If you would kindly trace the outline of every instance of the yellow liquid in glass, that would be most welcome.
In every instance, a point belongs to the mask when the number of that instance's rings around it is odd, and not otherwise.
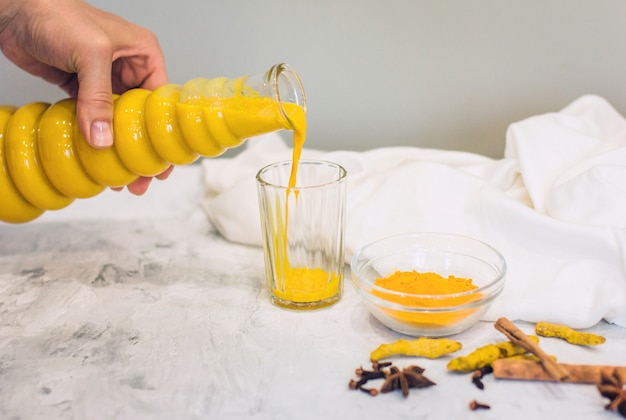
[[[285,217],[285,223],[280,232],[281,241],[274,241],[274,247],[282,247],[282,251],[275,249],[275,255],[280,256],[276,260],[275,273],[279,276],[278,284],[270,291],[276,298],[281,299],[279,305],[294,309],[306,309],[327,306],[335,302],[323,303],[338,295],[341,279],[338,275],[326,271],[320,268],[312,267],[291,267],[287,253],[288,242],[287,237],[287,229],[289,222],[289,200],[286,200]],[[297,191],[290,191],[296,187],[298,164],[306,137],[306,119],[302,108],[295,108],[287,113],[294,129],[293,144],[292,166],[286,194],[288,195],[293,192],[296,196],[295,205],[297,205]],[[311,303],[311,306],[301,305]],[[321,301],[319,305],[314,304]]]

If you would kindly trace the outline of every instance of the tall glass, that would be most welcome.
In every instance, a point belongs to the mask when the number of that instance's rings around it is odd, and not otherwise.
[[[336,163],[312,160],[301,160],[298,164],[296,186],[291,189],[288,185],[293,161],[287,161],[271,164],[261,169],[256,176],[263,237],[266,275],[271,301],[278,306],[295,309],[312,309],[324,307],[334,304],[341,298],[343,291],[345,211],[347,184],[346,170]]]

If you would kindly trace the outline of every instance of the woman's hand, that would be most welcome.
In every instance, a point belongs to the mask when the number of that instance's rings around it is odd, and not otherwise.
[[[113,144],[112,120],[113,116],[113,93],[121,94],[129,89],[140,87],[152,90],[168,82],[163,55],[156,37],[152,32],[124,20],[117,16],[100,10],[81,0],[0,0],[0,48],[7,58],[27,72],[59,86],[71,96],[77,98],[77,122],[88,143],[96,148],[107,148]],[[151,178],[141,178],[127,187],[132,193],[142,194],[147,188]],[[171,168],[156,178],[164,179],[171,173]]]

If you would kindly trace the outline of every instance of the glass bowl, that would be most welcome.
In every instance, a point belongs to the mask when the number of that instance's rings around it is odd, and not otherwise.
[[[374,317],[391,329],[407,335],[435,337],[451,335],[466,330],[478,322],[502,290],[505,284],[506,262],[500,252],[484,242],[465,236],[443,233],[415,233],[387,237],[368,244],[358,250],[350,262],[352,283]],[[397,271],[416,271],[422,273],[435,273],[445,278],[452,276],[471,279],[476,288],[468,291],[450,294],[414,294],[395,291],[375,285],[377,278],[386,277]]]

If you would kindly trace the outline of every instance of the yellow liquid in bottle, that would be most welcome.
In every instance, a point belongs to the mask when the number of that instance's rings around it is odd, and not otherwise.
[[[136,88],[114,98],[114,146],[107,149],[95,149],[87,144],[76,122],[76,100],[66,99],[51,105],[46,103],[31,103],[19,108],[0,105],[0,221],[12,223],[24,223],[39,217],[44,211],[62,209],[77,199],[93,197],[108,187],[124,187],[141,176],[152,177],[162,172],[170,165],[190,164],[200,157],[216,157],[229,148],[239,146],[248,138],[274,131],[293,128],[282,112],[300,121],[304,121],[304,109],[300,105],[288,103],[279,104],[271,98],[249,91],[219,90],[225,77],[208,81],[196,79],[184,86],[169,84],[152,91]],[[186,103],[180,100],[185,88],[196,83],[215,87],[213,96],[198,95]]]

